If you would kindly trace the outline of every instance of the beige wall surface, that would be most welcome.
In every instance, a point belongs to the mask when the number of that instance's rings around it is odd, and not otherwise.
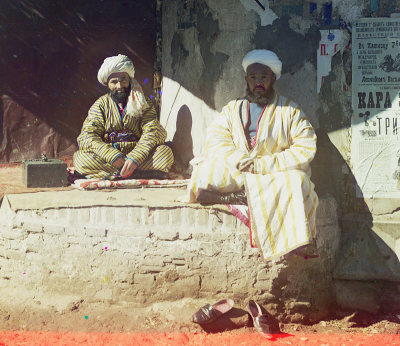
[[[167,128],[169,139],[173,141],[177,165],[184,170],[189,168],[188,162],[192,158],[203,154],[207,126],[229,100],[244,96],[246,87],[241,63],[244,56],[250,50],[263,48],[275,51],[283,63],[282,77],[275,83],[278,92],[291,98],[301,106],[317,131],[318,141],[318,152],[312,164],[313,177],[318,195],[330,194],[338,201],[342,229],[341,246],[342,255],[335,272],[338,279],[383,279],[400,281],[399,247],[400,233],[398,199],[386,200],[357,198],[355,191],[357,187],[351,168],[351,100],[352,64],[351,29],[358,19],[364,17],[388,17],[400,12],[400,3],[393,1],[380,1],[378,7],[374,7],[370,0],[305,1],[301,0],[269,1],[235,0],[214,1],[210,0],[188,1],[171,1],[163,2],[163,52],[162,56],[163,90],[161,121]],[[341,30],[347,41],[331,59],[331,73],[326,77],[319,94],[316,89],[317,69],[317,55],[322,30]]]

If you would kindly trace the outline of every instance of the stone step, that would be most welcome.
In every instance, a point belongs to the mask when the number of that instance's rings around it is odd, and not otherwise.
[[[341,280],[385,280],[389,281],[400,282],[400,236],[399,232],[400,226],[400,220],[386,219],[382,217],[371,220],[364,216],[351,214],[344,217],[342,221],[343,229],[341,240],[339,259],[334,272],[334,278]]]
[[[328,312],[327,308],[333,304],[333,282],[331,276],[339,234],[336,212],[336,203],[332,197],[321,198],[317,214],[318,237],[317,242],[320,257],[311,259],[290,255],[265,263],[261,261],[257,249],[251,248],[248,229],[222,206],[205,207],[181,203],[170,204],[161,199],[165,192],[156,189],[152,193],[152,204],[148,200],[136,201],[130,204],[101,206],[96,204],[110,197],[118,200],[119,192],[97,192],[101,197],[92,200],[92,206],[66,207],[59,200],[56,208],[27,209],[27,203],[19,205],[11,198],[12,203],[1,205],[0,246],[0,287],[7,289],[21,285],[40,292],[78,296],[87,301],[130,302],[141,306],[163,301],[174,301],[186,297],[195,298],[207,298],[230,297],[242,301],[255,299],[267,305],[271,312],[287,320],[317,319]],[[68,191],[57,193],[59,199],[70,195]]]

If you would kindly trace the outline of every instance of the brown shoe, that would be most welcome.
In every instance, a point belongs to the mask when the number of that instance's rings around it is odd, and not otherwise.
[[[212,305],[207,304],[198,310],[192,317],[192,322],[200,324],[208,324],[214,321],[219,317],[232,309],[234,304],[233,300],[229,299],[224,299]]]
[[[269,339],[273,338],[271,331],[269,319],[270,319],[268,315],[264,314],[263,313],[260,306],[254,301],[252,300],[251,299],[247,305],[247,309],[251,316],[253,320],[253,324],[255,329],[263,336]]]

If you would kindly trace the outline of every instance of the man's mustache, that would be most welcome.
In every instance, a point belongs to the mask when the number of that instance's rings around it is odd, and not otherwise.
[[[114,90],[110,91],[111,98],[118,103],[125,103],[127,100],[129,96],[131,90],[131,86],[130,84],[127,88],[123,88],[119,90]]]

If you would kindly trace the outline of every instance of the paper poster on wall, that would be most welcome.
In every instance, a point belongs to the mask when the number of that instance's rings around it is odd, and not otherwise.
[[[343,34],[342,30],[334,29],[336,30],[320,30],[321,34],[321,40],[319,44],[319,48],[317,54],[317,92],[319,93],[325,78],[328,76],[331,70],[331,63],[333,55],[341,49],[343,48]]]
[[[359,187],[357,197],[374,198],[400,198],[399,184],[400,170],[400,107],[399,103],[400,83],[400,18],[363,18],[353,25],[352,38],[352,100],[353,108],[352,127],[351,160],[352,168]]]

